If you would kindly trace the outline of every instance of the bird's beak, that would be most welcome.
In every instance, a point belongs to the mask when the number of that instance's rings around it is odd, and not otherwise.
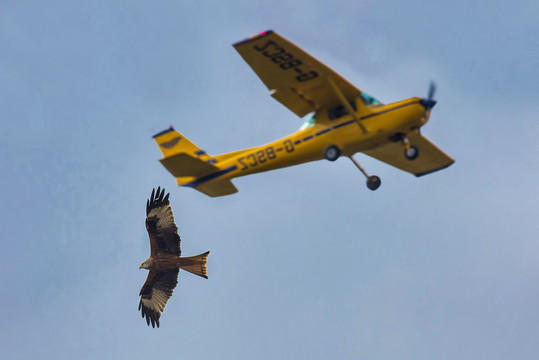
[[[139,269],[142,269],[142,265],[141,266],[140,264]]]

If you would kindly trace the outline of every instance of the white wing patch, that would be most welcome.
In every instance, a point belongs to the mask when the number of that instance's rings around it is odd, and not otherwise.
[[[147,299],[143,298],[141,300],[144,306],[150,309],[159,313],[162,313],[169,299],[172,294],[168,294],[154,287],[151,293],[151,299]]]
[[[172,229],[177,230],[175,223],[174,217],[169,203],[168,205],[155,208],[151,209],[147,217],[156,217],[158,220],[156,225],[158,231],[166,230],[168,233]]]

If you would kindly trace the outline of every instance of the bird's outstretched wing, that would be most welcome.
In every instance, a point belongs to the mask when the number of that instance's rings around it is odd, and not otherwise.
[[[170,269],[172,270],[160,271],[151,270],[139,294],[141,297],[138,308],[141,312],[143,318],[146,317],[146,321],[149,326],[151,322],[152,327],[159,326],[159,318],[165,307],[168,300],[171,296],[178,282],[178,277],[179,269]]]
[[[150,198],[147,202],[146,213],[146,227],[150,238],[151,256],[154,256],[159,253],[167,253],[179,256],[181,255],[180,242],[180,237],[178,234],[178,229],[175,223],[169,200],[169,193],[165,195],[165,190],[158,187],[157,191],[153,190]]]

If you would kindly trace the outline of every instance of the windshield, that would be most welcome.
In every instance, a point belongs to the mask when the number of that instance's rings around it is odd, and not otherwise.
[[[361,98],[366,106],[375,105],[381,105],[382,103],[378,100],[370,95],[364,92],[363,92],[360,94]]]

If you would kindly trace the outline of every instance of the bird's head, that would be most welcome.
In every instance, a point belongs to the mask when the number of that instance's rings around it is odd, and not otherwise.
[[[139,269],[149,269],[150,267],[150,259],[148,259],[144,261],[139,267]]]

